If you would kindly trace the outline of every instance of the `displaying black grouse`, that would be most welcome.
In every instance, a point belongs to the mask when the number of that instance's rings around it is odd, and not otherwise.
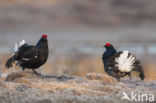
[[[113,46],[109,43],[106,43],[104,47],[106,48],[106,50],[103,55],[102,57],[104,65],[105,72],[109,75],[114,77],[119,81],[121,77],[123,77],[127,75],[129,75],[129,76],[131,80],[131,71],[136,71],[140,73],[140,77],[142,81],[145,78],[144,73],[144,72],[141,65],[140,64],[140,63],[133,54],[132,54],[127,51],[123,51],[117,52]]]
[[[12,64],[16,61],[17,63],[15,64],[22,68],[22,70],[28,69],[32,69],[35,73],[36,72],[35,69],[39,68],[41,66],[47,61],[49,49],[48,48],[48,44],[47,35],[43,34],[41,38],[36,45],[37,46],[28,45],[23,39],[20,43],[18,48],[17,42],[15,45],[14,52],[14,53],[12,57],[8,59],[6,63],[6,67],[8,68],[12,67]]]

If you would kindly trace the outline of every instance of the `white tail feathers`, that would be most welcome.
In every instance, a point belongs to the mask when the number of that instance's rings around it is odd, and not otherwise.
[[[25,44],[25,40],[21,40],[23,41],[20,41],[20,45],[18,46],[21,46]]]
[[[117,65],[119,69],[121,72],[130,72],[132,70],[133,66],[132,66],[135,61],[135,57],[132,55],[131,55],[128,57],[129,52],[127,51],[122,51],[124,52],[120,54],[119,58],[116,58],[115,60],[117,63],[116,67]]]
[[[18,52],[18,47],[17,43],[15,43],[14,52]]]
[[[21,40],[23,41],[20,41],[19,46],[18,48],[18,45],[16,42],[14,48],[14,52],[18,52],[18,49],[20,47],[25,44],[25,40]]]

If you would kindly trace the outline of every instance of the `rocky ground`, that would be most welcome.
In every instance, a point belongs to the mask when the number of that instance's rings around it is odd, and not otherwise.
[[[132,91],[136,93],[137,92],[141,94],[142,93],[152,94],[156,97],[156,81],[147,81],[149,80],[140,81],[139,79],[133,78],[130,82],[129,78],[125,78],[120,81],[122,82],[118,82],[114,79],[105,74],[101,74],[91,73],[87,74],[86,77],[80,77],[58,76],[52,76],[40,74],[35,74],[30,71],[27,71],[23,72],[18,72],[9,74],[5,79],[5,77],[1,77],[0,84],[0,103],[131,103],[130,101],[126,100],[121,100],[122,95],[123,97],[123,92],[124,92],[130,95]],[[154,102],[147,102],[150,103],[156,103],[156,101]],[[145,103],[143,102],[137,102],[140,103]]]

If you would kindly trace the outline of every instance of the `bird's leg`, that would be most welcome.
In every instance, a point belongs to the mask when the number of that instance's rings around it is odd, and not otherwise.
[[[22,68],[23,72],[25,69],[23,66]]]
[[[118,82],[120,82],[120,78],[121,76],[119,71],[118,70],[117,77],[116,78]]]
[[[115,79],[118,80],[116,81],[120,82],[120,77],[119,77]]]
[[[131,72],[129,72],[127,73],[130,78],[131,81]]]
[[[32,69],[34,73],[35,74],[42,77],[42,74],[37,72],[35,69]]]
[[[35,74],[39,74],[38,73],[34,68],[33,71]]]
[[[127,73],[124,73],[120,72],[120,76],[123,77],[127,75]]]

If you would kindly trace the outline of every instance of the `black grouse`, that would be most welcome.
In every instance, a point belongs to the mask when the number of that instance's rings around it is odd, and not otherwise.
[[[127,51],[123,51],[117,52],[115,48],[110,43],[106,43],[104,47],[106,48],[106,50],[103,55],[102,58],[104,65],[105,72],[109,75],[114,77],[119,81],[121,77],[123,77],[127,75],[131,78],[131,71],[136,71],[140,73],[140,76],[141,80],[144,80],[145,76],[144,77],[144,72],[141,65],[140,64],[140,63],[133,54],[132,54]]]
[[[48,44],[47,35],[43,34],[41,38],[36,45],[37,46],[28,45],[23,39],[20,43],[18,48],[17,42],[15,45],[14,49],[14,53],[12,57],[8,59],[6,63],[6,67],[8,68],[12,67],[12,65],[16,60],[16,65],[17,65],[23,69],[21,70],[30,69],[31,69],[36,73],[35,69],[37,69],[41,66],[47,61],[49,49],[48,48]]]

